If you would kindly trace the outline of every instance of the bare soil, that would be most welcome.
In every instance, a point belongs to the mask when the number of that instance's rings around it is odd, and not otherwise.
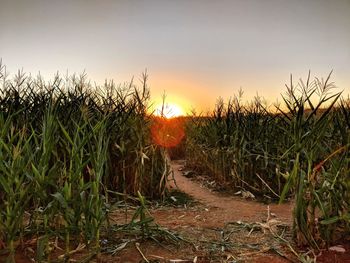
[[[173,161],[172,165],[176,186],[173,182],[169,187],[184,192],[198,202],[193,205],[173,207],[158,207],[150,209],[150,212],[155,219],[156,223],[165,228],[174,231],[190,241],[190,244],[181,242],[176,246],[162,246],[153,242],[142,242],[139,248],[147,259],[151,262],[264,262],[272,263],[293,262],[299,261],[286,244],[276,238],[271,232],[282,233],[284,238],[293,245],[290,231],[292,220],[292,203],[266,205],[256,201],[212,191],[199,182],[183,176],[184,161]],[[317,258],[317,262],[350,262],[350,244],[346,243],[342,245],[346,250],[346,254],[323,250],[319,255],[310,254],[310,258]],[[114,257],[106,259],[106,262],[145,262],[135,246],[129,246]],[[115,214],[114,218],[118,221],[128,222],[132,215],[132,210],[125,218],[125,214]],[[279,231],[279,227],[284,228]]]
[[[190,196],[196,201],[195,205],[172,207],[164,206],[150,209],[150,213],[154,217],[157,224],[179,234],[191,243],[179,242],[178,246],[169,246],[163,247],[156,243],[150,242],[144,242],[140,244],[140,249],[148,260],[159,260],[154,262],[276,262],[289,262],[295,259],[288,249],[274,238],[269,232],[268,226],[255,230],[253,226],[260,227],[259,223],[266,223],[269,211],[270,218],[277,224],[284,226],[287,232],[291,222],[292,208],[290,204],[279,205],[275,204],[265,205],[255,201],[213,192],[199,183],[183,176],[181,171],[184,165],[183,161],[174,161],[172,165],[176,186],[173,182],[170,187],[176,190],[180,190]],[[104,258],[109,262],[139,262],[143,260],[142,256],[135,246],[130,246],[111,258]],[[134,211],[130,211],[128,215],[116,212],[113,217],[117,222],[129,222]],[[286,258],[277,254],[284,254]]]

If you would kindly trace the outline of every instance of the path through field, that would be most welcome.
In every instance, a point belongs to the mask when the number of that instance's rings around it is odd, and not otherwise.
[[[266,220],[268,206],[262,203],[233,196],[226,196],[222,194],[210,191],[210,190],[182,175],[183,161],[173,161],[172,166],[177,187],[182,191],[191,196],[209,209],[207,218],[216,218],[220,219],[216,223],[220,222],[223,224],[234,221],[241,220],[252,222]],[[270,212],[280,220],[286,223],[291,223],[292,207],[288,202],[287,204],[269,204]]]
[[[182,172],[184,161],[172,161],[172,167],[176,184],[171,184],[171,188],[185,193],[191,196],[196,203],[189,206],[167,207],[158,207],[150,209],[151,214],[159,225],[175,232],[192,241],[194,245],[183,244],[178,248],[165,249],[161,246],[147,242],[140,244],[140,248],[148,260],[159,260],[151,262],[195,262],[199,263],[216,262],[291,262],[277,254],[279,253],[285,254],[290,252],[284,248],[270,235],[262,229],[249,228],[254,225],[259,227],[261,223],[266,222],[269,207],[265,204],[235,196],[224,195],[210,190],[204,187],[199,183],[183,176]],[[269,204],[270,216],[276,224],[282,223],[286,227],[290,226],[292,209],[291,204]],[[139,252],[132,247],[124,250],[116,257],[121,261],[117,261],[115,256],[112,262],[138,262],[142,259]]]
[[[274,204],[267,205],[253,200],[247,200],[240,197],[227,195],[209,190],[201,185],[200,181],[190,179],[182,175],[185,161],[172,161],[172,167],[176,184],[172,183],[169,187],[185,193],[193,198],[193,202],[165,205],[152,205],[149,209],[150,214],[156,224],[152,223],[156,230],[165,231],[152,239],[140,239],[140,234],[129,232],[125,234],[113,231],[102,234],[105,241],[104,251],[99,259],[91,262],[108,263],[116,262],[127,263],[193,263],[231,263],[235,262],[262,263],[278,263],[297,262],[296,258],[285,243],[276,237],[276,232],[287,240],[291,240],[290,232],[292,207],[289,203],[280,205]],[[126,211],[124,207],[115,209],[110,215],[111,222],[118,226],[129,223],[135,212],[135,208]],[[349,262],[349,257],[324,251],[323,256],[316,261],[325,263],[332,262]],[[24,252],[16,255],[16,262],[22,263],[29,262]],[[84,250],[74,256],[78,259],[84,258],[88,251]],[[163,233],[170,233],[170,236],[177,235],[180,239],[172,240]],[[174,200],[181,198],[172,191]],[[107,252],[107,248],[115,250],[114,254]],[[155,236],[160,232],[154,232]]]

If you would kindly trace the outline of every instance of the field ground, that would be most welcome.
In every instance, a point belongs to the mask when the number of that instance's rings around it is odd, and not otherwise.
[[[268,262],[272,263],[287,262],[297,262],[298,260],[289,248],[287,243],[276,238],[276,234],[283,234],[284,239],[292,244],[290,233],[292,209],[291,203],[269,205],[235,196],[230,196],[210,190],[204,186],[204,182],[195,181],[183,176],[184,161],[173,161],[172,165],[176,186],[172,183],[171,187],[189,195],[193,200],[188,200],[187,205],[181,205],[170,207],[155,207],[149,210],[151,214],[155,219],[156,223],[165,228],[177,233],[191,243],[180,242],[178,246],[161,246],[154,242],[140,243],[140,252],[133,244],[113,257],[105,257],[106,262],[143,262],[141,251],[150,262],[258,262]],[[350,256],[342,254],[323,252],[316,262],[350,262]],[[119,222],[126,223],[131,219],[132,211],[127,218],[119,212],[113,218]],[[175,193],[174,200],[181,202],[178,198]]]
[[[291,257],[290,252],[276,240],[270,233],[269,228],[281,228],[288,229],[291,222],[291,204],[275,205],[270,205],[270,224],[266,224],[268,206],[257,202],[243,199],[239,197],[226,196],[211,191],[200,184],[187,178],[182,175],[183,161],[174,161],[173,166],[174,176],[176,184],[171,187],[178,189],[192,197],[194,202],[187,205],[172,207],[154,208],[150,211],[157,224],[176,232],[192,243],[179,244],[179,248],[163,248],[156,244],[142,244],[141,249],[147,259],[162,262],[194,262],[197,258],[197,262],[289,262],[277,253]],[[131,247],[130,249],[124,250],[119,254],[119,262],[138,262],[143,258],[135,248]],[[118,212],[117,220],[123,220]]]
[[[286,203],[281,205],[273,204],[269,205],[235,196],[230,196],[207,189],[199,180],[195,181],[183,176],[184,161],[173,161],[172,164],[176,185],[170,185],[174,190],[174,194],[170,199],[169,205],[161,206],[154,204],[150,206],[149,211],[157,226],[178,238],[175,242],[167,240],[141,240],[135,235],[128,233],[124,235],[119,233],[115,235],[110,232],[103,235],[105,239],[105,247],[98,262],[172,262],[198,262],[270,262],[299,262],[288,246],[292,241],[290,233],[291,224],[292,204]],[[349,240],[342,246],[346,248],[347,253],[338,253],[325,251],[318,255],[317,262],[350,262],[350,256],[348,252],[350,248]],[[131,207],[126,212],[124,208],[118,208],[111,213],[111,222],[118,225],[129,223],[136,209]],[[72,256],[79,262],[86,256],[87,250],[83,249]],[[31,262],[25,255],[29,252],[17,254],[17,262]],[[114,255],[110,254],[114,249]],[[313,254],[309,254],[313,259]]]

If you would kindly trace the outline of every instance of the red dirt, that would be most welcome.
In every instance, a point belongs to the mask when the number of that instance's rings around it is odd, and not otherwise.
[[[176,187],[173,183],[170,187],[184,192],[200,203],[194,206],[188,207],[165,207],[150,209],[151,214],[155,219],[156,223],[171,230],[175,230],[182,235],[197,240],[219,240],[219,232],[229,224],[239,221],[253,223],[266,221],[267,217],[268,206],[255,201],[224,195],[220,193],[212,192],[208,189],[200,186],[200,184],[189,179],[183,176],[180,170],[183,166],[183,162],[179,161],[174,161],[172,165],[176,182]],[[197,255],[197,262],[232,262],[233,258],[226,260],[231,255],[229,250],[222,253],[219,250],[214,253],[207,250],[205,246],[195,249],[189,245],[182,246],[178,249],[174,248],[172,252],[165,250],[161,247],[150,243],[146,243],[139,246],[148,259],[165,259],[159,262],[170,262],[165,260],[176,259],[185,259],[192,262]],[[289,261],[275,254],[268,251],[264,252],[253,250],[243,250],[242,254],[247,255],[242,262],[257,262],[280,263]],[[275,219],[285,224],[289,225],[291,221],[292,208],[290,204],[280,204],[282,205],[271,204],[269,208]],[[115,257],[113,262],[138,262],[141,258],[138,251],[133,247],[122,251]],[[264,240],[264,233],[253,234],[246,238],[249,231],[237,233],[237,243],[253,243]],[[112,217],[119,222],[126,222],[131,219],[132,212],[125,219],[125,214],[118,213]],[[234,256],[237,258],[237,252]]]
[[[317,261],[319,263],[350,263],[350,240],[347,241],[340,245],[347,251],[345,253],[341,253],[327,250],[322,251],[320,254],[319,256],[318,254]]]
[[[174,161],[172,166],[176,183],[180,190],[188,194],[208,208],[210,212],[208,215],[209,218],[219,218],[223,224],[234,221],[241,220],[252,222],[261,221],[267,217],[267,205],[255,201],[243,199],[235,196],[226,196],[219,193],[215,193],[210,191],[206,188],[201,187],[198,183],[194,182],[183,176],[179,169],[183,167],[183,161]],[[286,223],[291,223],[292,208],[291,204],[287,203],[285,204],[269,204],[270,212],[276,215],[278,219]],[[215,224],[218,224],[217,219]]]

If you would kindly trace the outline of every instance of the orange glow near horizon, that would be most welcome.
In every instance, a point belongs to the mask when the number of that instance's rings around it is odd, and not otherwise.
[[[185,92],[175,86],[177,92],[175,93],[167,94],[163,89],[163,95],[159,89],[155,88],[152,91],[153,96],[151,98],[148,111],[156,116],[168,118],[172,118],[181,116],[185,116],[191,113],[193,105],[198,103],[188,96],[184,96]],[[162,86],[164,85],[158,84],[159,85],[152,84],[152,87]]]
[[[155,108],[154,114],[157,116],[159,116],[164,117],[168,119],[176,117],[182,116],[185,114],[183,109],[178,105],[174,103],[164,103],[166,104],[161,103],[163,104],[158,104]]]

